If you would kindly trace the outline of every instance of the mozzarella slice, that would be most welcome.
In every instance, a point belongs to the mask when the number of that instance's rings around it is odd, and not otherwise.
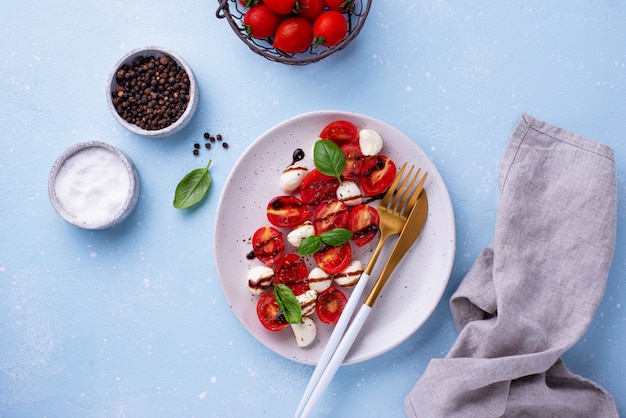
[[[378,154],[382,150],[383,144],[383,140],[379,133],[371,129],[365,128],[359,131],[359,144],[362,154],[366,156],[373,156]]]
[[[291,231],[287,235],[287,239],[290,244],[297,248],[301,245],[302,240],[310,236],[315,235],[314,227],[312,222],[307,220],[302,224],[296,227]]]
[[[320,268],[316,267],[309,272],[308,279],[308,285],[310,289],[314,290],[319,293],[320,293],[329,288],[332,284],[332,280],[331,276]]]
[[[296,295],[296,299],[297,299],[301,307],[303,316],[307,316],[313,313],[315,309],[317,297],[318,296],[316,291],[311,289],[299,295]]]
[[[348,206],[355,206],[361,204],[363,200],[360,188],[355,182],[351,181],[343,181],[339,186],[336,192],[337,199],[341,201]]]
[[[256,266],[248,271],[247,276],[247,284],[250,291],[255,295],[260,295],[263,291],[271,286],[274,274],[274,271],[270,268],[266,266]]]
[[[290,324],[299,347],[304,348],[308,346],[314,342],[316,337],[317,332],[317,328],[315,322],[311,318],[307,317],[302,317],[301,323],[295,324]]]
[[[300,186],[304,177],[308,172],[308,168],[298,164],[294,164],[289,166],[285,169],[281,175],[280,180],[280,187],[283,192],[288,193],[292,193],[296,191]]]
[[[363,268],[362,264],[360,260],[352,260],[348,266],[345,269],[333,276],[334,280],[337,285],[345,287],[349,286],[353,286],[359,281],[360,277],[363,272]]]

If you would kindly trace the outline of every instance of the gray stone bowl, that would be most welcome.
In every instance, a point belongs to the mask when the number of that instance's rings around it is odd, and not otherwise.
[[[136,134],[147,137],[158,138],[169,136],[179,131],[189,123],[196,111],[198,102],[198,94],[197,81],[191,68],[182,57],[175,52],[165,48],[157,46],[147,46],[132,50],[119,59],[108,77],[108,82],[106,91],[107,95],[106,99],[109,108],[114,117],[123,127]],[[136,58],[143,56],[145,57],[152,56],[159,58],[167,54],[181,67],[185,70],[189,78],[190,84],[189,95],[190,93],[190,100],[184,113],[172,124],[164,128],[156,130],[147,130],[127,121],[119,115],[113,103],[112,96],[118,86],[116,75],[117,71],[125,64],[132,64]]]
[[[68,148],[56,159],[49,173],[48,192],[53,208],[65,221],[80,228],[97,230],[109,228],[118,224],[128,217],[136,205],[139,196],[140,184],[138,173],[132,160],[117,147],[98,141],[88,141],[76,144]]]

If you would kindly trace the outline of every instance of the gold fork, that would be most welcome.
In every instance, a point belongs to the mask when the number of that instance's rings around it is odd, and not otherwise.
[[[413,207],[417,201],[426,179],[427,173],[420,180],[415,190],[411,193],[421,170],[419,168],[413,178],[408,181],[415,167],[411,167],[406,177],[401,178],[408,164],[404,163],[387,191],[378,206],[379,220],[379,227],[381,236],[375,249],[359,280],[353,289],[352,293],[338,321],[318,362],[296,411],[296,418],[302,412],[318,382],[341,340],[341,339],[356,308],[383,246],[388,238],[401,232]]]

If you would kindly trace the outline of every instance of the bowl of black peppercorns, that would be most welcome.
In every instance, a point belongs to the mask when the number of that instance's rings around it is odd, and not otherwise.
[[[147,137],[164,137],[176,133],[188,124],[196,110],[198,99],[197,83],[190,67],[177,53],[161,47],[149,46],[130,51],[119,60],[109,76],[107,94],[107,101],[112,114],[119,123],[132,132]]]

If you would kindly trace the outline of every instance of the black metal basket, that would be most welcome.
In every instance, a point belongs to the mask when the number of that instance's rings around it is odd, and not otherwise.
[[[353,8],[346,13],[348,24],[348,33],[344,40],[332,47],[315,46],[311,45],[306,51],[296,54],[287,54],[273,47],[272,43],[272,39],[256,39],[248,35],[243,27],[243,19],[247,8],[241,4],[238,0],[219,0],[219,6],[216,15],[219,19],[226,18],[234,32],[251,50],[267,59],[272,61],[290,65],[305,65],[316,62],[344,48],[356,37],[363,27],[371,5],[371,0],[355,0]]]

